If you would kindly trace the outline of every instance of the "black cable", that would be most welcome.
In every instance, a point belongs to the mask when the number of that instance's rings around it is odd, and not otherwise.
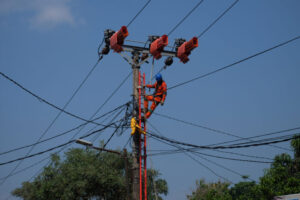
[[[266,164],[270,164],[274,162],[266,161],[250,160],[241,159],[228,157],[220,156],[209,154],[203,153],[196,151],[194,151],[190,149],[184,149],[184,148],[179,151],[180,150],[171,150],[168,152],[157,153],[151,154],[148,156],[165,155],[180,153],[183,153],[187,151],[194,152],[194,153],[206,156],[211,157],[222,159],[235,161],[248,162],[257,163]]]
[[[0,72],[0,76],[1,75],[19,87],[23,90],[30,94],[36,98],[40,101],[45,103],[50,106],[68,115],[80,120],[84,121],[88,123],[93,123],[95,124],[105,126],[96,122],[85,119],[79,116],[69,112],[63,109],[58,106],[57,106],[36,94],[32,92],[28,89],[27,89],[23,86],[11,78],[4,74],[5,73]]]
[[[39,162],[36,162],[29,166],[15,172],[10,175],[9,177],[17,175],[18,174],[23,172],[31,168],[40,164],[44,161],[49,159],[49,157],[47,157],[43,159],[38,161]],[[3,179],[9,178],[6,176],[2,177],[1,176],[0,180],[5,180]]]
[[[188,18],[186,17],[189,17],[195,10],[197,8],[201,5],[204,0],[201,0],[188,12],[180,22],[176,24],[174,28],[172,29],[171,30],[167,35],[170,36],[178,27],[180,25]]]
[[[119,85],[105,101],[96,111],[90,118],[90,119],[94,118],[95,114],[96,116],[97,114],[104,106],[114,95],[121,87],[127,80],[133,72],[131,71]],[[86,126],[82,126],[72,137],[72,139],[76,137],[83,129]],[[30,179],[30,180],[38,174],[41,169],[37,171]],[[64,147],[60,150],[57,152],[60,152],[64,150],[66,146]],[[50,162],[50,161],[45,165],[47,166]]]
[[[69,130],[53,136],[32,144],[21,146],[23,147],[20,147],[3,152],[0,153],[0,155],[3,155],[9,153],[26,148],[39,144],[40,144],[53,139],[67,134],[87,124],[88,124],[88,122],[84,122],[86,123],[81,124],[78,126]],[[113,110],[106,113],[90,121],[94,121],[99,119],[109,114],[114,112],[119,109],[125,106],[127,103],[118,107]],[[115,125],[111,126],[109,127],[115,127],[113,126]]]
[[[231,185],[233,182],[226,178],[218,174],[210,168],[205,165],[198,160],[193,157],[190,155],[186,153],[185,153],[186,155],[199,164],[203,167],[204,167],[211,172],[216,176],[230,183]]]
[[[59,148],[75,142],[76,142],[76,139],[72,139],[67,142],[56,146],[43,151],[22,157],[12,160],[0,163],[0,166],[12,163],[17,161],[26,159],[37,156],[38,155],[44,154],[45,153]],[[105,127],[102,128],[92,132],[86,135],[79,138],[79,139],[83,139],[92,135],[96,133],[104,130],[110,126],[111,125],[115,123],[116,122],[114,122],[110,124]]]
[[[77,88],[73,94],[60,111],[46,129],[41,135],[38,139],[37,142],[39,142],[50,129],[63,112],[70,103],[81,88],[92,73],[102,58],[101,56],[97,61],[96,63],[91,69],[80,84]],[[21,165],[23,160],[21,160],[9,173],[7,177],[8,177]],[[25,157],[29,155],[32,151],[34,149],[35,145],[31,147],[28,152],[27,152]],[[4,182],[8,179],[4,179],[0,184],[0,186],[4,184]],[[24,88],[20,85],[17,86],[21,87],[22,89]],[[1,71],[1,75],[3,76],[4,75]],[[29,92],[31,91],[26,91]]]
[[[283,46],[296,40],[300,38],[300,36],[298,36],[286,41],[281,43],[265,50],[259,52],[247,57],[237,61],[233,63],[220,68],[210,72],[196,77],[187,81],[185,81],[181,83],[175,85],[167,89],[170,90],[178,87],[189,83],[194,81],[208,76],[226,69],[234,66],[248,60],[260,55],[261,55],[277,48]]]
[[[132,137],[132,134],[128,139],[124,146],[123,147],[124,150],[130,141]]]
[[[190,122],[189,122],[179,119],[163,114],[160,114],[155,112],[152,114],[154,114],[161,117],[175,121],[183,123],[189,125],[200,128],[208,130],[213,132],[218,133],[229,136],[234,137],[235,137],[242,138],[234,134],[227,132],[219,130],[204,126]]]
[[[243,157],[247,157],[259,159],[262,159],[274,161],[275,160],[267,157],[257,156],[256,156],[245,154],[238,153],[234,152],[230,152],[218,150],[211,150],[216,152],[228,154],[241,156]],[[153,151],[163,153],[167,153],[165,154],[172,153],[178,153],[176,152],[180,153],[180,150],[151,150]],[[194,151],[198,149],[199,148],[188,148],[184,150],[189,151],[193,151],[194,149]]]
[[[217,21],[219,21],[226,13],[232,9],[235,5],[236,4],[240,1],[239,0],[235,0],[233,4],[232,4],[219,16],[202,32],[198,35],[198,39],[204,35],[213,25],[217,23]]]
[[[148,0],[147,2],[138,12],[131,20],[127,25],[128,28],[132,23],[140,14],[148,5],[151,1],[152,0]]]
[[[226,178],[218,174],[210,168],[205,165],[190,155],[186,152],[183,152],[185,155],[189,157],[203,167],[209,170],[210,171],[216,176],[224,180],[230,182],[228,183],[233,183]],[[148,121],[149,125],[153,128],[162,136],[163,136],[161,132]],[[182,150],[183,148],[175,144],[176,145],[172,144],[167,144],[175,147],[179,150]],[[164,141],[161,142],[165,143]]]
[[[225,166],[215,162],[199,155],[195,154],[194,155],[202,159],[206,160],[206,161],[218,166],[221,168],[222,168],[230,172],[232,172],[232,173],[237,175],[243,178],[244,176],[245,178],[245,176],[229,168],[225,167]],[[256,181],[255,180],[250,178],[251,177],[248,177],[246,178],[252,181]]]
[[[201,149],[227,149],[242,148],[260,146],[284,142],[292,140],[294,137],[292,136],[288,138],[284,139],[267,142],[260,143],[254,144],[236,145],[235,144],[228,146],[204,146],[192,144],[187,143],[183,142],[181,142],[164,137],[152,133],[146,132],[150,135],[156,138],[161,139],[167,141],[171,143],[187,146],[194,147]],[[300,136],[296,136],[296,138],[299,138]]]
[[[247,140],[251,141],[251,139],[246,138],[236,135],[232,133],[227,132],[219,130],[204,126],[190,122],[189,122],[179,119],[163,114],[154,113],[155,115],[169,119],[179,122],[196,127],[208,130],[213,132],[222,134],[233,137],[238,138],[242,140]],[[292,151],[289,149],[273,145],[269,145],[275,148],[281,149],[283,150]],[[287,131],[281,131],[281,133],[285,132]],[[277,130],[276,133],[279,133]],[[299,128],[300,130],[300,127]]]
[[[96,133],[94,137],[91,141],[93,143],[97,140],[100,135],[100,134],[97,135]],[[110,118],[113,114],[112,112],[112,114],[106,117],[106,119],[102,120],[104,121],[100,123],[103,123]],[[86,132],[88,133],[92,131],[98,127],[99,126],[94,126],[93,128]],[[113,119],[117,118],[116,117],[116,115],[111,118]],[[117,127],[115,124],[115,129]],[[109,123],[113,121],[111,119],[111,121]],[[118,113],[117,116],[119,115]]]
[[[263,137],[271,135],[278,134],[286,132],[294,131],[295,130],[299,130],[300,128],[300,127],[294,127],[296,128],[286,129],[282,130],[268,133],[264,134],[260,134],[255,136],[247,137],[248,138],[234,140],[223,142],[212,144],[208,146],[213,146],[217,145],[230,143],[239,141],[243,140],[247,140],[255,138]]]

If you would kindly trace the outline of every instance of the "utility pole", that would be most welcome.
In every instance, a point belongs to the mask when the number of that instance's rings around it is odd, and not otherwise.
[[[124,45],[125,39],[129,34],[126,26],[122,26],[120,30],[116,32],[112,30],[108,29],[104,32],[105,46],[99,54],[105,55],[108,54],[111,48],[118,53],[131,65],[133,72],[133,91],[132,98],[133,108],[132,117],[138,122],[140,129],[144,128],[144,137],[140,136],[143,135],[134,127],[135,131],[133,134],[132,155],[133,159],[132,168],[132,200],[147,200],[147,163],[146,134],[146,117],[141,115],[142,100],[141,99],[144,94],[142,94],[142,83],[141,79],[140,66],[147,61],[150,53],[153,59],[159,59],[163,56],[169,56],[165,61],[164,69],[173,63],[173,57],[178,57],[182,63],[188,62],[191,51],[198,46],[198,39],[195,37],[188,41],[187,43],[185,39],[176,39],[175,44],[175,51],[168,51],[163,49],[168,45],[168,35],[158,36],[149,36],[148,42],[150,42],[149,47],[144,46],[144,47],[129,45]],[[122,52],[129,52],[133,55],[131,58]],[[145,85],[145,73],[142,79]],[[143,171],[144,169],[144,180],[142,177]],[[142,151],[142,143],[143,145],[143,154]],[[143,117],[143,125],[142,124],[142,117]],[[140,60],[140,54],[142,55]],[[142,197],[144,192],[144,198]]]
[[[139,146],[140,134],[138,133],[134,133],[133,138],[133,144],[132,149],[133,157],[132,172],[133,176],[132,189],[132,199],[135,200],[139,200],[139,194],[140,190],[139,181],[139,151]],[[138,65],[139,63],[139,52],[137,51],[133,51],[132,53],[132,57],[133,83],[133,115],[137,120],[138,118],[138,82],[139,72],[140,66]]]

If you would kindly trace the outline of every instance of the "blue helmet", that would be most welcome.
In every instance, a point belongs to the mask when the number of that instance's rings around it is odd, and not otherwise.
[[[163,81],[162,80],[162,76],[159,72],[158,74],[156,74],[155,78],[157,82]]]

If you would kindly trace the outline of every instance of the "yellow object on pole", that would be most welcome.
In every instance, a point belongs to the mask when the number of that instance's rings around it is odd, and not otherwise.
[[[132,130],[131,135],[133,135],[136,131],[136,130],[140,133],[146,134],[146,132],[142,130],[140,126],[138,124],[135,118],[133,117],[131,120],[131,128]]]

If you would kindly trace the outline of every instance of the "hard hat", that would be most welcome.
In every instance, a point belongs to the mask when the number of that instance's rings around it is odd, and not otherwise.
[[[155,80],[159,82],[162,81],[162,76],[159,72],[158,74],[156,74],[155,78],[157,79]]]

